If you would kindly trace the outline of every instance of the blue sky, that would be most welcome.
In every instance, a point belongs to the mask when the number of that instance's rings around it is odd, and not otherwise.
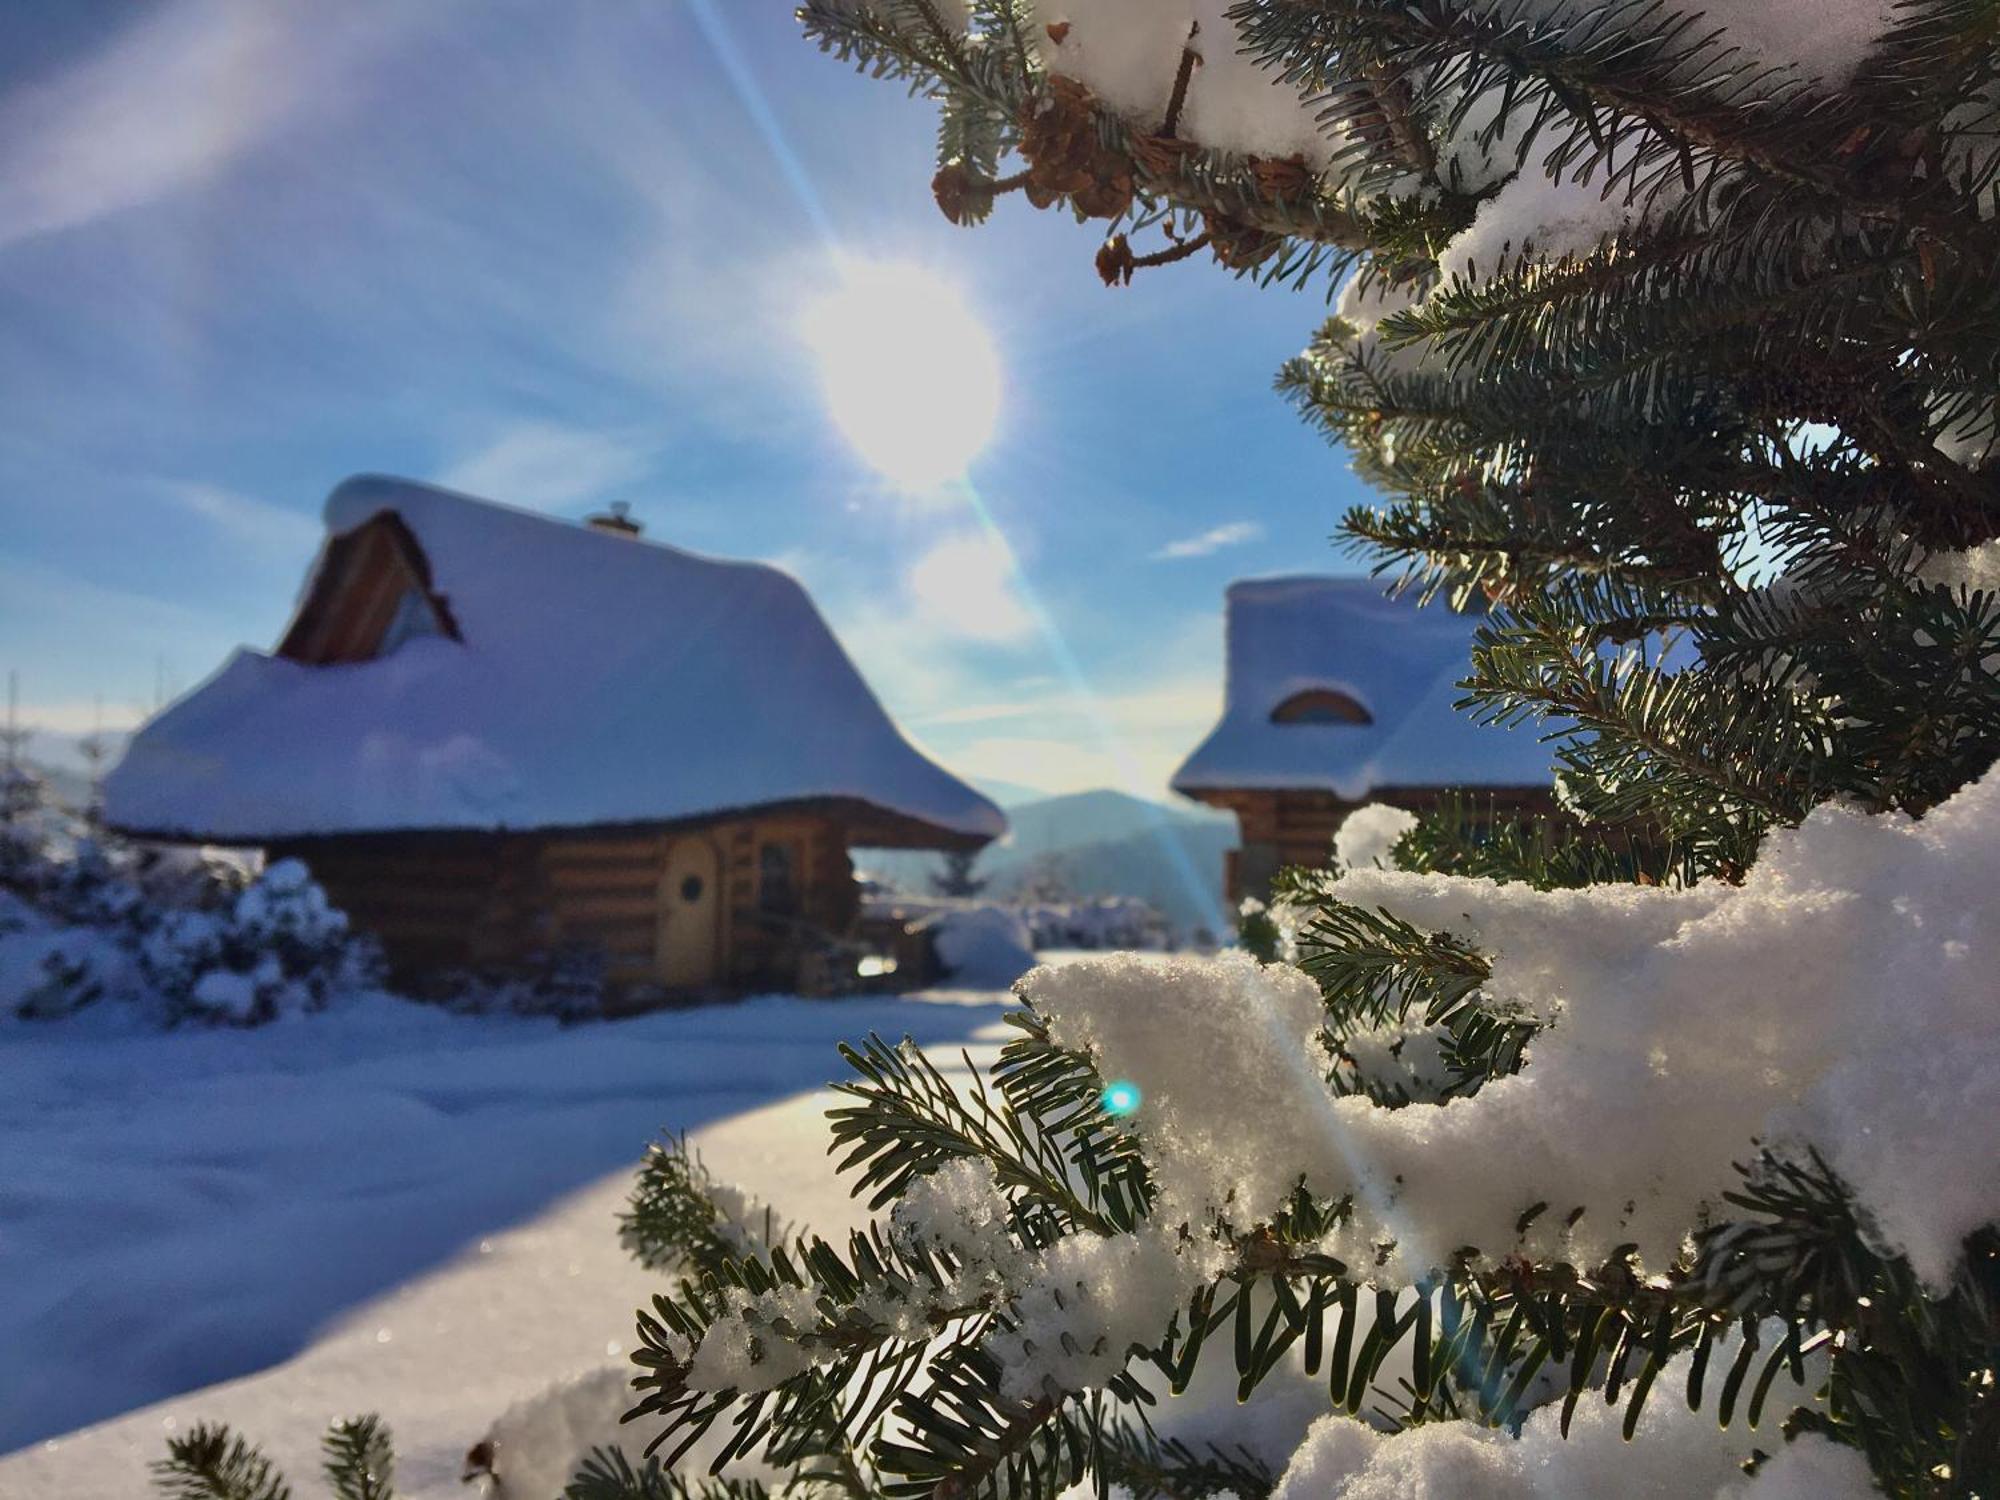
[[[1269,391],[1270,375],[1324,314],[1319,295],[1256,290],[1202,264],[1167,268],[1108,292],[1090,267],[1100,230],[1008,200],[984,229],[953,229],[930,204],[931,107],[827,60],[799,39],[785,0],[628,0],[589,6],[530,0],[164,0],[148,5],[68,2],[0,9],[0,665],[19,668],[28,718],[60,730],[133,719],[167,686],[191,687],[240,643],[268,648],[280,631],[317,540],[319,502],[348,473],[394,472],[569,516],[625,499],[655,538],[706,552],[777,560],[802,577],[884,701],[913,737],[961,772],[1059,791],[1115,783],[1154,794],[1221,705],[1221,591],[1232,577],[1279,571],[1355,571],[1328,537],[1360,485]],[[968,590],[955,562],[993,543],[959,488],[913,498],[879,477],[834,427],[801,316],[834,280],[837,255],[920,266],[955,285],[990,331],[1004,380],[998,427],[968,478],[1018,568]]]

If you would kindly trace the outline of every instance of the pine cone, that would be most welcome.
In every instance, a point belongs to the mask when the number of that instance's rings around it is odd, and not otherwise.
[[[1136,260],[1126,235],[1116,234],[1107,239],[1097,252],[1095,263],[1098,274],[1106,286],[1129,285],[1136,268]]]
[[[1033,205],[1043,209],[1066,195],[1084,217],[1119,218],[1129,207],[1135,192],[1132,161],[1105,146],[1099,138],[1091,94],[1078,82],[1058,75],[1050,78],[1048,90],[1032,105],[1021,123],[1020,155],[1030,164],[1025,192]]]
[[[1173,178],[1178,176],[1184,159],[1198,149],[1194,143],[1177,138],[1158,135],[1137,135],[1132,138],[1131,149],[1134,162],[1149,178]]]
[[[1247,269],[1255,266],[1272,253],[1280,242],[1278,236],[1215,211],[1205,211],[1204,224],[1211,238],[1211,248],[1218,262],[1232,269]]]
[[[936,202],[946,218],[955,225],[967,225],[985,218],[992,208],[994,200],[993,184],[976,176],[959,160],[954,160],[942,166],[933,178],[932,189]]]
[[[1251,158],[1248,165],[1261,194],[1268,199],[1279,201],[1305,196],[1312,186],[1314,175],[1306,164],[1302,153],[1285,158]]]

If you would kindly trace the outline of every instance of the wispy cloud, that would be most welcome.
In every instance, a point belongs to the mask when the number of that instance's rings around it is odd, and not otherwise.
[[[1125,692],[1093,695],[1067,689],[1009,703],[973,704],[914,719],[912,728],[948,747],[948,764],[962,774],[1007,778],[1059,793],[1109,786],[1154,799],[1165,795],[1172,772],[1213,722],[1220,700],[1220,684],[1207,676],[1181,676],[1156,681]]]
[[[654,454],[652,444],[620,434],[541,423],[517,425],[447,466],[436,481],[451,489],[516,505],[561,511],[622,497],[618,492],[648,475]]]
[[[11,95],[0,115],[0,245],[83,224],[204,181],[308,110],[341,98],[350,66],[397,28],[394,15],[378,5],[308,9],[217,0],[171,0],[145,9],[107,45],[45,81]]]
[[[1264,535],[1264,526],[1254,521],[1239,521],[1220,525],[1198,534],[1170,542],[1150,555],[1153,561],[1179,560],[1207,556],[1221,549],[1256,541]]]
[[[301,559],[315,547],[320,529],[312,517],[211,483],[168,481],[160,486],[168,500],[227,534],[232,543],[282,557]]]
[[[917,626],[980,641],[1006,643],[1023,639],[1033,631],[1033,616],[1021,592],[1022,586],[1012,554],[999,540],[975,531],[945,539],[918,558],[909,571],[907,581]]]

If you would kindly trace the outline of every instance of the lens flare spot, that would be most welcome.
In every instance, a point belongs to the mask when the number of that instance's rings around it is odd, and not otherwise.
[[[1115,1080],[1105,1087],[1101,1095],[1101,1103],[1106,1112],[1115,1117],[1129,1116],[1137,1112],[1142,1102],[1141,1090],[1136,1084],[1125,1080]]]

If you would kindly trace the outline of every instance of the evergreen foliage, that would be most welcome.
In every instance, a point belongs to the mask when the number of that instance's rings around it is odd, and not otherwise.
[[[152,1464],[156,1491],[172,1500],[290,1500],[292,1491],[268,1459],[256,1448],[220,1424],[203,1423],[184,1436],[168,1439],[168,1457]],[[391,1434],[376,1416],[368,1415],[332,1424],[322,1439],[323,1471],[333,1500],[395,1500],[393,1486],[394,1461]]]
[[[2000,758],[2000,595],[1964,552],[2000,536],[1994,397],[2000,389],[2000,11],[1970,0],[1915,0],[1839,87],[1771,63],[1658,0],[1559,5],[1540,0],[1248,0],[1232,9],[1246,46],[1314,99],[1341,146],[1323,170],[1216,149],[1177,130],[1188,60],[1164,119],[1126,118],[1059,67],[1061,32],[1013,0],[974,0],[966,28],[933,0],[807,0],[801,20],[824,49],[934,97],[943,117],[936,196],[950,218],[977,223],[1010,191],[1112,224],[1098,267],[1111,284],[1200,252],[1265,282],[1354,286],[1278,387],[1384,494],[1345,517],[1346,532],[1396,584],[1487,615],[1464,683],[1468,713],[1554,739],[1564,812],[1522,823],[1454,803],[1429,814],[1395,851],[1401,867],[1563,886],[1739,881],[1766,834],[1831,799],[1922,815]],[[1689,1354],[1683,1398],[1727,1423],[1818,1433],[1860,1450],[1889,1494],[1976,1495],[2000,1486],[2000,1259],[1983,1231],[1942,1297],[1872,1243],[1845,1187],[1826,1166],[1746,1150],[1740,1183],[1664,1275],[1619,1252],[1592,1266],[1459,1255],[1407,1295],[1314,1249],[1351,1206],[1298,1195],[1278,1221],[1230,1230],[1231,1262],[1109,1380],[1022,1400],[994,1364],[990,1337],[1023,1318],[1006,1273],[962,1264],[902,1223],[902,1207],[956,1162],[980,1162],[1006,1194],[1008,1244],[1029,1256],[1072,1236],[1131,1234],[1154,1207],[1144,1148],[1100,1106],[1104,1081],[1027,1011],[994,1076],[965,1097],[913,1049],[870,1043],[834,1127],[857,1191],[893,1216],[840,1251],[820,1240],[709,1264],[645,1317],[641,1411],[669,1417],[675,1444],[727,1417],[737,1452],[864,1471],[882,1494],[1052,1494],[1084,1476],[1146,1494],[1263,1493],[1270,1478],[1218,1471],[1219,1457],[1138,1443],[1158,1389],[1184,1388],[1205,1349],[1232,1362],[1247,1396],[1297,1343],[1335,1406],[1406,1426],[1449,1417],[1514,1428],[1555,1389],[1564,1425],[1584,1398],[1619,1404],[1629,1436],[1670,1362]],[[1307,876],[1279,891],[1291,932],[1251,913],[1273,958],[1285,950],[1321,987],[1337,1089],[1397,1109],[1410,1095],[1343,1048],[1386,1022],[1422,1023],[1443,1037],[1432,1098],[1471,1093],[1519,1069],[1538,1025],[1486,990],[1488,961],[1464,942],[1331,899]],[[1615,208],[1581,243],[1477,234],[1508,182],[1536,179]],[[701,1367],[723,1321],[743,1338],[740,1390]],[[1414,1362],[1403,1390],[1375,1389],[1395,1351]],[[1489,175],[1466,172],[1469,145],[1510,159]]]
[[[955,898],[972,898],[984,891],[989,883],[987,879],[975,876],[973,872],[980,851],[947,851],[944,856],[943,868],[931,879],[934,893],[941,896]]]

